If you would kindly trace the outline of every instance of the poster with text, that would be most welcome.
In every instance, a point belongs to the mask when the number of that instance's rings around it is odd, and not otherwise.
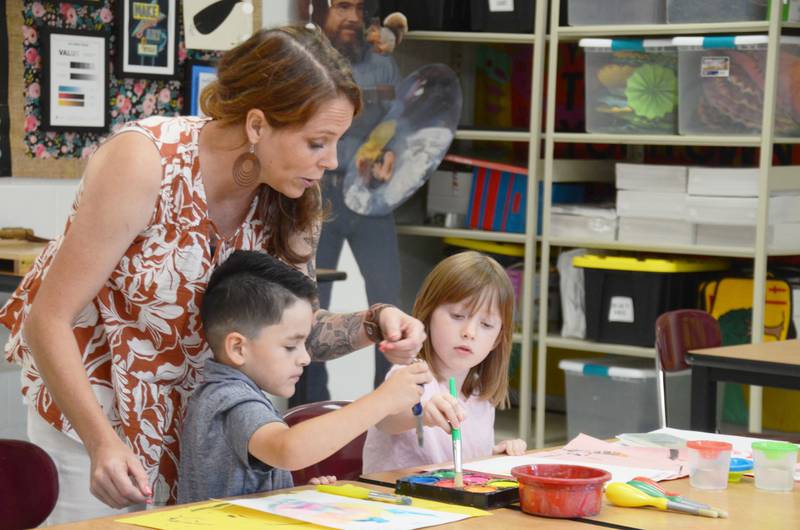
[[[118,23],[121,48],[118,52],[118,77],[175,78],[177,57],[176,50],[177,43],[176,34],[176,0],[121,0],[119,4]]]
[[[100,33],[80,32],[73,32],[65,30],[54,30],[45,34],[45,55],[47,63],[45,70],[45,88],[43,128],[53,130],[92,130],[100,132],[106,130],[108,123],[108,57],[106,36]]]

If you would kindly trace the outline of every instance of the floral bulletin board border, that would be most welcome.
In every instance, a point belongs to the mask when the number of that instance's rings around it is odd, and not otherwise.
[[[106,135],[95,133],[42,131],[42,108],[41,103],[43,78],[40,33],[40,27],[107,32],[110,45],[109,69],[111,73],[108,91],[110,114],[110,132],[125,122],[152,115],[175,115],[181,113],[183,106],[183,84],[181,80],[164,80],[119,78],[115,76],[114,65],[117,34],[115,30],[115,0],[107,0],[94,3],[62,2],[42,0],[33,1],[25,0],[23,4],[23,41],[25,134],[24,141],[26,154],[32,158],[45,159],[67,159],[88,158]],[[220,52],[207,52],[185,49],[181,17],[178,15],[178,68],[182,67],[187,60],[200,61],[214,61],[220,56]]]

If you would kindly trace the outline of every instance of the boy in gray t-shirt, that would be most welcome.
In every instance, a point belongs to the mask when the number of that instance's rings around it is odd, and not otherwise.
[[[419,401],[422,385],[432,379],[425,363],[414,363],[404,368],[374,391],[343,408],[288,427],[264,392],[283,397],[292,396],[297,380],[311,359],[304,346],[313,322],[316,287],[313,281],[300,272],[261,252],[237,251],[212,274],[202,303],[201,314],[206,337],[215,358],[206,361],[203,381],[189,400],[181,437],[181,454],[178,478],[178,503],[242,495],[293,486],[290,470],[301,469],[325,459],[383,418],[411,407]],[[332,482],[336,477],[320,477],[316,482]]]

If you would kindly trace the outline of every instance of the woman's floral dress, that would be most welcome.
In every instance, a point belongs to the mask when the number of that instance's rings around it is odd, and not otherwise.
[[[160,151],[163,173],[160,195],[147,227],[137,236],[94,299],[81,311],[72,327],[94,393],[115,430],[140,458],[153,484],[157,502],[175,499],[180,426],[185,402],[200,381],[202,365],[211,354],[201,329],[199,306],[212,270],[236,249],[265,249],[271,230],[261,222],[268,206],[264,190],[255,197],[245,220],[233,236],[218,241],[212,255],[212,234],[216,233],[208,215],[205,192],[198,165],[198,135],[206,120],[190,117],[152,117],[126,125],[117,134],[134,131],[148,136]],[[23,323],[43,279],[64,238],[63,234],[49,244],[6,305],[0,311],[0,322],[12,331],[6,347],[6,359],[22,365],[22,394],[48,423],[78,441],[77,433],[58,408],[40,376],[22,333]],[[79,191],[65,228],[68,233],[81,195]],[[305,240],[300,233],[295,239],[301,244]],[[295,247],[304,252],[312,249]]]

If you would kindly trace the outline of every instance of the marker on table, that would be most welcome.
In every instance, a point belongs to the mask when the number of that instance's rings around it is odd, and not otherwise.
[[[451,427],[453,450],[454,470],[455,474],[454,481],[454,486],[457,488],[463,488],[463,482],[462,452],[461,441],[461,433],[459,428]],[[457,399],[458,397],[456,386],[455,378],[451,376],[449,380],[450,395]]]
[[[403,505],[412,505],[412,499],[406,496],[374,491],[366,488],[355,486],[351,484],[337,485],[324,485],[320,484],[315,488],[320,492],[360,499],[378,501]]]

